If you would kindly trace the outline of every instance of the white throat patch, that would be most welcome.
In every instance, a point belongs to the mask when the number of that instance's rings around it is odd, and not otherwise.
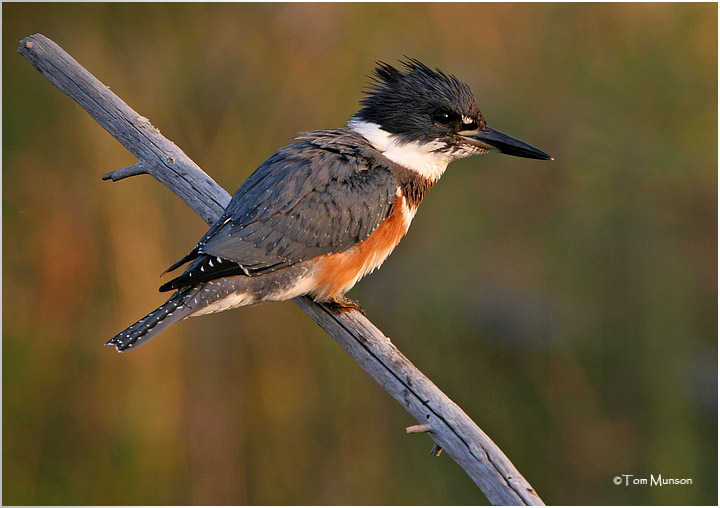
[[[458,157],[458,153],[444,152],[436,152],[437,148],[442,148],[445,144],[435,141],[427,143],[412,142],[404,143],[398,140],[397,136],[384,130],[377,124],[360,120],[352,117],[348,122],[348,128],[358,133],[369,141],[371,145],[392,161],[434,182],[441,177],[449,163]]]

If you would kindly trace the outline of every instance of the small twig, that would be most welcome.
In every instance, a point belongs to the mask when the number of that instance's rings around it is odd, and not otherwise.
[[[429,432],[431,430],[431,426],[428,424],[420,424],[416,425],[410,426],[406,428],[406,433],[408,434]]]
[[[335,309],[316,303],[310,297],[299,297],[293,300],[355,359],[372,377],[424,426],[432,418],[432,437],[437,444],[433,451],[435,456],[444,448],[481,489],[493,504],[508,505],[543,505],[542,500],[504,454],[480,428],[401,353],[390,340],[361,313],[352,309]],[[173,191],[210,225],[217,219],[230,200],[230,195],[219,186],[176,146],[168,140],[145,118],[139,115],[51,40],[40,34],[24,38],[18,51],[57,87],[77,102],[104,128],[139,159],[137,164],[105,174],[103,178],[117,180],[145,171]]]
[[[102,180],[107,180],[112,179],[113,181],[117,181],[127,177],[139,175],[148,173],[143,163],[139,162],[130,166],[107,173],[102,176]]]

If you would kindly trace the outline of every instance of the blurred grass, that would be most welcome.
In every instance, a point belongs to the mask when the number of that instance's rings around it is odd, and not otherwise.
[[[539,146],[557,158],[549,164],[490,155],[456,162],[427,198],[408,235],[381,270],[360,283],[350,296],[361,300],[370,318],[498,443],[549,504],[717,504],[717,6],[713,4],[77,4],[4,3],[3,18],[3,504],[479,504],[486,500],[448,456],[430,459],[430,439],[403,434],[411,419],[292,303],[268,305],[185,321],[137,352],[119,356],[101,343],[161,302],[159,273],[186,252],[205,230],[202,222],[160,185],[147,178],[101,183],[99,175],[135,162],[124,149],[15,53],[20,38],[39,31],[53,39],[189,154],[232,193],[257,165],[298,131],[340,126],[354,112],[373,62],[410,55],[459,77],[473,87],[490,125]],[[617,487],[611,480],[617,474],[693,478],[693,486]]]

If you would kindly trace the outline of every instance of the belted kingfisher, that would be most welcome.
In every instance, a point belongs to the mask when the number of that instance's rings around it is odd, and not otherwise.
[[[170,267],[168,273],[189,262],[185,272],[161,286],[159,290],[176,292],[161,306],[107,342],[121,352],[140,345],[181,319],[263,302],[288,300],[302,295],[341,306],[354,307],[355,303],[344,296],[360,279],[380,266],[406,233],[422,199],[453,160],[492,151],[535,159],[552,159],[548,154],[526,143],[488,127],[470,88],[453,76],[428,67],[414,59],[406,59],[401,70],[379,61],[359,111],[351,117],[344,128],[303,132],[259,166],[235,193],[223,214],[188,254]]]

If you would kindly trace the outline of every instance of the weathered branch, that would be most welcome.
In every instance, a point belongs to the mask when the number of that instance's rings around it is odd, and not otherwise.
[[[462,467],[493,504],[510,505],[543,505],[542,500],[504,454],[480,428],[405,357],[382,332],[357,310],[332,308],[316,303],[307,297],[299,297],[294,301],[336,341],[387,391],[421,424],[407,428],[409,432],[427,432],[436,443],[433,455],[444,449]],[[23,39],[18,51],[58,88],[77,102],[105,129],[138,158],[139,163],[105,174],[103,178],[115,181],[134,175],[148,173],[169,188],[209,224],[217,220],[231,196],[219,186],[173,143],[167,139],[145,118],[139,115],[56,44],[40,33]]]

